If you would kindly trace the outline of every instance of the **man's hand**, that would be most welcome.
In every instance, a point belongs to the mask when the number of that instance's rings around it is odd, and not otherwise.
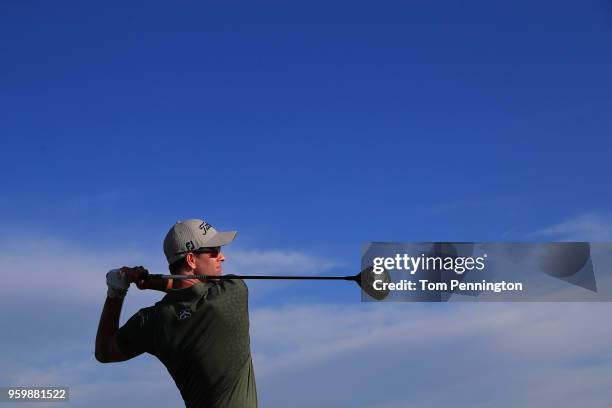
[[[155,285],[156,282],[152,282],[146,278],[149,273],[143,266],[130,267],[124,266],[123,267],[109,271],[106,275],[108,290],[107,295],[111,298],[124,298],[131,283],[135,283],[139,289],[158,289],[159,283]]]
[[[109,294],[111,285],[115,288],[113,294],[117,291],[119,295],[123,294],[123,296],[116,296],[117,297],[124,297],[130,284],[135,283],[138,288],[142,290],[147,289],[156,290],[165,292],[172,287],[172,281],[159,278],[148,278],[149,273],[147,269],[142,266],[129,267],[125,266],[107,273],[107,282],[109,285]],[[109,274],[114,271],[116,271],[112,277],[112,282],[109,284]]]
[[[142,266],[129,267],[123,266],[125,267],[120,268],[119,272],[124,278],[126,282],[131,283],[135,283],[139,289],[149,289],[148,281],[147,277],[149,273],[147,269]]]
[[[121,270],[124,268],[110,270],[106,275],[106,280],[108,288],[107,295],[110,298],[118,298],[122,299],[126,296],[129,285],[131,283],[126,280],[125,273]]]

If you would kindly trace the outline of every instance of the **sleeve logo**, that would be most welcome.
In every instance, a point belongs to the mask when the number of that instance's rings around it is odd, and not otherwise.
[[[187,309],[183,309],[183,310],[178,311],[177,316],[179,320],[185,320],[191,317],[191,311]]]

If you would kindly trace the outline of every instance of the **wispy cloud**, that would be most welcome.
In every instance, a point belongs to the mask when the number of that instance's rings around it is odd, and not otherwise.
[[[608,304],[527,304],[523,303],[493,304],[482,303],[433,305],[390,303],[306,304],[283,303],[265,307],[256,300],[251,303],[252,348],[261,407],[306,406],[336,407],[353,406],[387,408],[411,406],[502,407],[526,406],[585,407],[604,407],[612,398],[608,376],[612,370],[612,326],[601,323],[608,320]],[[51,240],[40,240],[28,247],[41,256],[41,261],[33,256],[27,270],[34,269],[42,278],[32,280],[10,277],[12,286],[3,286],[1,302],[7,312],[0,317],[0,325],[12,328],[0,337],[1,382],[10,385],[66,385],[72,388],[72,406],[100,407],[129,405],[158,407],[181,405],[180,396],[164,367],[151,356],[142,356],[125,363],[102,365],[93,360],[93,340],[104,291],[103,272],[110,266],[126,259],[144,259],[141,253],[120,253],[89,251]],[[237,268],[255,268],[248,273],[306,273],[312,267],[332,268],[335,263],[297,252],[265,251],[242,251],[233,254]],[[5,241],[0,254],[1,268],[22,266],[23,258]],[[150,304],[150,300],[130,293],[123,320],[139,307]],[[69,280],[56,283],[57,273],[64,271]],[[72,309],[56,304],[59,299],[68,300]],[[274,269],[273,260],[281,263],[286,270]],[[82,268],[84,264],[96,266],[88,272]],[[46,290],[54,292],[46,297],[38,298]]]
[[[343,262],[293,250],[228,250],[227,261],[224,266],[225,273],[241,275],[312,275],[323,274],[332,269],[345,266]],[[253,280],[248,283],[252,298],[256,300],[268,298],[271,293],[289,293],[288,288],[299,285],[298,281],[281,280],[269,281],[261,281]]]
[[[266,407],[285,407],[290,400],[292,407],[326,406],[335,407],[353,406],[386,408],[411,406],[502,407],[528,406],[583,407],[604,407],[612,398],[609,386],[609,374],[612,369],[612,327],[600,323],[607,320],[608,308],[607,304],[453,304],[435,305],[354,303],[345,305],[308,305],[253,309],[251,316],[252,345],[260,404]],[[91,357],[75,358],[65,351],[55,363],[45,366],[23,363],[9,365],[12,381],[33,384],[58,384],[71,386],[74,397],[70,405],[94,407],[129,404],[156,407],[180,405],[180,397],[164,367],[150,356],[142,356],[128,362],[109,365],[98,365]]]
[[[612,237],[612,217],[601,214],[594,213],[590,213],[577,216],[573,218],[545,228],[529,233],[527,237],[547,237],[561,241],[609,241]]]
[[[70,392],[68,406],[79,407],[132,406],[138,407],[146,405],[151,407],[182,406],[182,400],[179,392],[161,363],[149,356],[142,356],[127,363],[101,365],[91,357],[82,357],[78,360],[69,355],[63,355],[67,361],[44,366],[23,364],[3,367],[9,375],[3,376],[3,384],[10,384],[16,386],[69,386]],[[54,407],[56,403],[36,404],[42,407]]]
[[[612,397],[601,376],[612,368],[609,358],[612,350],[608,340],[612,330],[599,323],[606,317],[607,306],[588,304],[507,304],[434,305],[427,307],[405,304],[344,305],[340,306],[318,305],[254,311],[252,321],[256,368],[265,406],[282,406],[282,401],[292,397],[296,407],[316,406],[427,407],[452,406],[462,407],[483,406],[546,406],[571,407],[581,398],[581,405],[592,407],[604,406]],[[575,363],[596,355],[599,364],[579,365]]]
[[[35,296],[41,301],[50,301],[54,300],[86,303],[97,302],[106,292],[105,275],[109,269],[126,265],[143,265],[154,273],[169,273],[162,254],[149,254],[142,250],[106,249],[95,249],[85,248],[76,243],[61,239],[32,234],[16,238],[0,237],[0,268],[3,272],[3,285],[0,285],[0,296],[5,300],[21,298],[22,294],[16,288],[27,288],[29,294]],[[230,250],[228,252],[228,261],[224,264],[225,273],[274,275],[285,274],[315,274],[343,265],[339,262],[294,250],[287,251],[275,250]],[[131,288],[130,293],[131,299],[135,296],[143,301],[150,301],[158,298],[160,294]],[[281,289],[282,285],[267,285],[266,291]]]
[[[3,272],[3,283],[0,287],[0,295],[4,301],[15,298],[18,300],[22,299],[22,290],[27,290],[29,296],[34,296],[41,302],[54,300],[76,302],[91,302],[105,293],[105,274],[110,268],[133,264],[156,264],[152,257],[138,251],[89,249],[65,240],[33,234],[16,238],[0,237],[0,268]]]
[[[226,269],[234,271],[247,271],[252,274],[276,275],[287,274],[305,274],[315,275],[326,270],[345,265],[341,262],[336,260],[327,259],[297,251],[263,250],[238,250],[231,252],[231,258]]]

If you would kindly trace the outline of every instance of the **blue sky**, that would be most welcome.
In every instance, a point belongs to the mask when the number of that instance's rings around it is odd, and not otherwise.
[[[178,219],[202,217],[219,229],[238,229],[238,240],[227,250],[227,271],[242,273],[356,273],[362,244],[369,241],[506,241],[575,239],[609,241],[612,237],[612,195],[609,186],[612,121],[612,6],[602,1],[566,2],[403,2],[213,3],[121,2],[106,3],[4,1],[0,6],[0,108],[0,224],[0,268],[10,284],[2,288],[3,317],[2,354],[0,384],[45,381],[71,385],[75,393],[74,406],[103,406],[132,398],[130,383],[162,390],[148,401],[170,404],[178,398],[174,385],[154,360],[143,357],[120,366],[99,366],[92,358],[93,335],[104,296],[104,272],[119,264],[143,264],[157,271],[165,268],[161,242],[167,229]],[[397,357],[405,346],[420,350],[420,366],[435,381],[455,381],[464,374],[468,386],[490,381],[480,400],[483,407],[502,385],[519,390],[505,399],[515,406],[524,402],[570,404],[575,396],[583,406],[603,406],[612,396],[595,382],[570,383],[572,376],[599,378],[612,370],[609,331],[585,316],[606,316],[606,305],[463,305],[361,305],[356,288],[341,282],[330,286],[277,284],[251,286],[253,348],[262,406],[278,407],[291,394],[312,405],[312,388],[321,389],[322,406],[440,406],[479,406],[466,394],[451,390],[432,396],[397,381],[417,381],[418,372],[404,373],[409,362],[378,351],[370,356],[362,376],[353,363],[375,344]],[[363,387],[349,397],[323,384],[326,377],[338,379],[343,390],[358,381],[373,381],[372,371],[387,387],[384,402]],[[457,344],[482,357],[450,364],[429,341],[441,347]],[[504,336],[543,320],[551,322],[547,329],[530,331],[518,341],[524,349],[504,343]],[[156,299],[155,294],[131,292],[122,319]],[[464,308],[496,323],[486,326],[472,318],[454,332],[448,322],[465,318]],[[552,380],[537,387],[516,376],[529,369]],[[583,348],[580,337],[564,346],[558,342],[572,330],[594,333]],[[486,376],[487,361],[496,355],[507,376]],[[305,344],[294,333],[322,333]],[[549,392],[552,383],[564,383],[567,394]],[[53,353],[40,350],[41,332],[48,341]],[[17,277],[23,271],[38,277],[34,282]],[[107,386],[116,390],[116,398],[103,391]],[[30,293],[34,300],[24,303],[22,293]],[[424,332],[415,339],[412,324]]]

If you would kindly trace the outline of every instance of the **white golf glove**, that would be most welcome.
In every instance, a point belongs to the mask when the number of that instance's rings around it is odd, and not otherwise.
[[[114,269],[109,271],[106,275],[106,280],[108,288],[107,295],[110,298],[124,298],[126,295],[130,284],[120,272],[120,269]]]

